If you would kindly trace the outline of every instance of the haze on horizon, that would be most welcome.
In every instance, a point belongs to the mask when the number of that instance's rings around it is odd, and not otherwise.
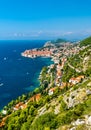
[[[65,38],[71,39],[76,38],[81,38],[86,37],[91,35],[91,0],[43,0],[1,0],[0,3],[0,40],[11,39],[46,39]]]

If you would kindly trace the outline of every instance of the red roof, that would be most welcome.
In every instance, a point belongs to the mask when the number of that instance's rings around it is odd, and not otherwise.
[[[52,88],[48,91],[53,91],[54,92],[56,88]]]
[[[32,102],[37,101],[41,98],[41,94],[37,94],[35,95],[32,97],[31,97],[29,101],[34,101]]]

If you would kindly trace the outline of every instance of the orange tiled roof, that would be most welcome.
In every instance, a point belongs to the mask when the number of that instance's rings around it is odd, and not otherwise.
[[[48,91],[55,91],[56,87],[54,88],[52,88]]]
[[[37,94],[35,95],[28,100],[30,101],[34,101],[32,102],[37,101],[41,98],[41,94]]]
[[[39,94],[35,95],[36,102],[37,101],[40,99],[41,95],[42,94]]]
[[[21,109],[25,109],[27,106],[27,104],[23,104],[22,106],[21,104]]]

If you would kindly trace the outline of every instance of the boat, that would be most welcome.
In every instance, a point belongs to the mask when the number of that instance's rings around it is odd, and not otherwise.
[[[3,83],[0,83],[0,87],[4,85]]]

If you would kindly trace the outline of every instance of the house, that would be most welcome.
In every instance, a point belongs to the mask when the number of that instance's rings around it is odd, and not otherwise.
[[[6,123],[2,121],[0,124],[0,128],[4,126],[5,124]]]
[[[91,90],[87,89],[86,92],[87,95],[90,95],[91,94]]]
[[[6,115],[7,114],[7,110],[2,110],[2,114]]]
[[[81,80],[85,78],[84,75],[80,75],[82,76],[79,76],[76,78]]]
[[[14,108],[13,108],[15,111],[20,109],[23,104],[23,102],[18,102],[20,103],[16,104]]]
[[[61,66],[59,63],[57,66],[57,70],[60,70]]]
[[[40,100],[41,96],[41,94],[38,94],[34,95],[34,96],[30,98],[28,102],[30,101],[34,101],[32,102],[37,101],[38,102]]]
[[[55,83],[55,85],[60,86],[61,83],[60,78],[56,78]]]
[[[51,88],[48,93],[49,97],[51,94],[52,96],[56,88]]]
[[[41,94],[36,94],[35,99],[37,102],[40,100],[41,96]]]
[[[74,85],[80,82],[81,82],[82,79],[84,79],[84,76],[82,75],[75,78],[76,77],[74,77],[69,80],[69,84],[70,83]]]
[[[6,119],[10,116],[9,115],[5,117],[2,119],[2,122],[0,122],[0,128],[2,128],[5,124]]]
[[[34,100],[34,96],[32,97],[28,100],[28,102],[32,101],[32,102],[36,101]]]
[[[57,77],[60,78],[62,77],[62,73],[59,69],[59,71],[57,71]]]
[[[86,123],[87,125],[91,125],[91,116],[87,116]]]
[[[63,82],[62,81],[60,88],[60,89],[64,89],[67,85],[67,83]]]
[[[85,121],[81,119],[77,119],[74,123],[73,121],[72,124],[73,126],[85,124]]]
[[[53,69],[54,68],[54,64],[51,64],[50,67],[50,69]]]
[[[27,106],[27,104],[24,104],[20,106],[21,109],[25,109]]]
[[[80,80],[75,78],[71,78],[69,81],[69,83],[73,84],[74,85],[80,82]]]

